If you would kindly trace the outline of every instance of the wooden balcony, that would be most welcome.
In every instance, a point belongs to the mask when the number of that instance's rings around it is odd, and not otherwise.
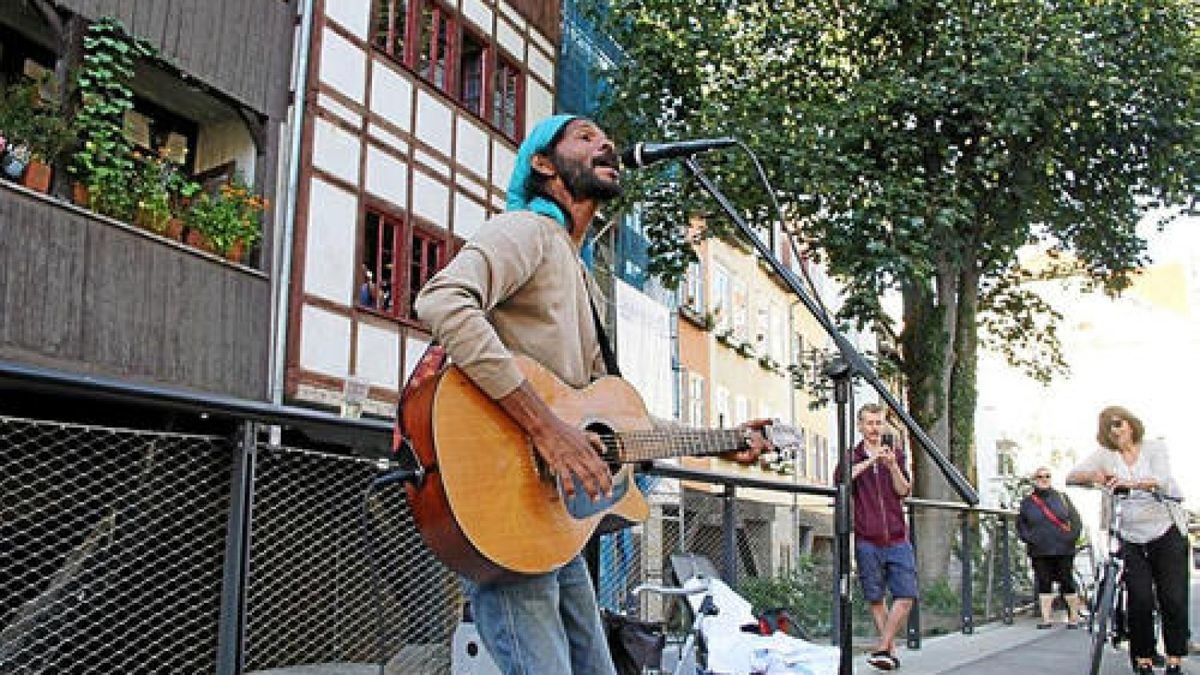
[[[7,182],[0,182],[0,358],[9,360],[261,400],[266,398],[270,336],[270,281],[267,275]]]

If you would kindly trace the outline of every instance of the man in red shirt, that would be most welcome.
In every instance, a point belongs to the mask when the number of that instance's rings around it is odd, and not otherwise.
[[[856,565],[864,596],[869,604],[880,639],[867,661],[879,670],[892,670],[900,666],[895,654],[895,637],[904,624],[918,594],[914,551],[909,541],[903,501],[910,494],[910,482],[903,450],[884,442],[883,432],[886,426],[882,406],[867,403],[858,410],[858,425],[863,438],[852,452],[852,484]],[[892,604],[889,610],[885,591],[891,591]]]

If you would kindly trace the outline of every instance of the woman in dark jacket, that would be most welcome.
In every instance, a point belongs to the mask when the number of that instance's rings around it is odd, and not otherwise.
[[[1034,474],[1034,491],[1021,501],[1017,525],[1018,537],[1026,543],[1033,568],[1042,621],[1037,625],[1039,629],[1049,628],[1054,595],[1052,584],[1057,582],[1067,604],[1067,628],[1077,628],[1080,604],[1073,577],[1073,564],[1077,541],[1081,531],[1081,520],[1078,513],[1066,495],[1051,488],[1049,469],[1041,466]]]

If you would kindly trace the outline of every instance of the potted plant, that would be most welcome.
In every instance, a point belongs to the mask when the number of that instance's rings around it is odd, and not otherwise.
[[[188,230],[188,243],[203,249],[207,243],[214,251],[235,262],[240,262],[242,258],[261,238],[261,215],[269,205],[266,199],[252,192],[238,175],[222,186],[214,194],[203,193],[193,200],[185,215],[185,225]]]
[[[21,180],[25,186],[43,192],[49,192],[53,161],[74,141],[73,125],[62,116],[54,102],[43,100],[39,82],[26,80],[6,88],[0,95],[0,133],[6,137],[8,151],[3,166],[4,175],[14,180]]]
[[[81,143],[74,156],[72,171],[86,188],[88,205],[97,212],[127,221],[132,219],[137,207],[137,198],[129,188],[138,170],[132,155],[132,146],[124,131],[124,116],[133,106],[133,94],[130,84],[137,58],[153,56],[155,52],[146,42],[130,37],[120,22],[111,18],[102,18],[91,25],[85,38],[83,63],[76,80],[81,102],[75,121]]]
[[[147,157],[135,152],[134,156],[138,169],[134,184],[134,190],[136,203],[135,224],[172,239],[179,239],[183,228],[181,216],[186,204],[200,189],[199,184],[185,177],[179,165],[170,159],[163,150],[155,155]]]

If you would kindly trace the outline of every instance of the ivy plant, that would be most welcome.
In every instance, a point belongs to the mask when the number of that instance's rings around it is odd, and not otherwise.
[[[156,56],[154,48],[144,41],[130,36],[119,20],[106,16],[92,24],[85,37],[83,63],[76,82],[81,102],[75,121],[79,133],[80,145],[74,156],[73,173],[87,188],[91,208],[102,214],[125,220],[132,218],[137,198],[129,188],[137,170],[130,141],[124,131],[125,114],[133,108],[133,93],[130,85],[137,59]]]

